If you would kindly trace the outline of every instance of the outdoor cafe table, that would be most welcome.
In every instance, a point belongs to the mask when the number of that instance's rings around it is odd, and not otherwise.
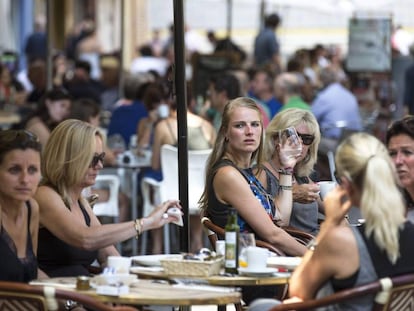
[[[138,279],[138,281],[133,283],[130,287],[129,293],[117,296],[101,295],[97,294],[94,288],[89,289],[91,290],[78,291],[83,294],[89,295],[103,302],[132,305],[148,305],[179,306],[181,310],[189,310],[192,305],[212,305],[223,306],[229,304],[236,304],[240,302],[241,298],[241,294],[236,291],[215,288],[211,286],[207,289],[200,286],[171,285],[166,282],[160,282],[156,280],[146,279]],[[59,278],[54,278],[38,280],[34,280],[29,284],[38,285],[45,285],[67,290],[76,290],[76,277],[61,277]]]
[[[291,273],[286,272],[273,274],[264,276],[256,276],[232,275],[220,274],[203,277],[193,277],[166,275],[162,269],[158,269],[158,267],[147,267],[133,266],[131,269],[131,273],[137,274],[140,279],[161,279],[165,280],[184,279],[191,280],[212,285],[237,287],[242,286],[252,286],[275,285],[283,285],[288,283]]]

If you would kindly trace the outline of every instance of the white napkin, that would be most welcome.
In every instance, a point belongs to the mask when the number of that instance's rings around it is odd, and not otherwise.
[[[171,215],[177,217],[178,219],[178,220],[171,222],[179,226],[183,226],[183,221],[182,217],[183,213],[182,212],[179,208],[175,207],[174,207],[167,209],[167,215]]]

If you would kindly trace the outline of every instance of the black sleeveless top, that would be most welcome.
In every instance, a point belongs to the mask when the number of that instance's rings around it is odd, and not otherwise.
[[[35,255],[33,251],[32,241],[30,231],[31,207],[30,202],[25,202],[28,210],[27,232],[26,251],[26,256],[23,258],[17,258],[17,250],[13,241],[5,229],[1,225],[0,242],[0,252],[1,256],[0,273],[0,280],[22,282],[28,282],[36,278],[37,278],[37,263]]]
[[[249,185],[252,192],[259,201],[271,219],[276,211],[272,197],[269,197],[266,191],[263,187],[250,168],[246,169],[239,169],[234,163],[227,159],[221,159],[213,169],[217,171],[220,168],[226,166],[231,166],[238,170],[240,173],[246,180]],[[214,176],[209,184],[207,216],[217,225],[224,228],[227,221],[228,211],[230,206],[219,201],[214,190],[213,183]],[[239,214],[238,219],[238,224],[240,228],[240,232],[246,232],[255,233],[246,221]],[[220,237],[218,238],[222,239],[225,237]]]
[[[72,246],[59,239],[44,227],[39,229],[38,255],[39,267],[50,277],[74,276],[89,275],[88,266],[97,258],[98,252],[85,250]],[[90,225],[90,217],[80,202],[78,202],[84,217],[85,223],[89,228]]]

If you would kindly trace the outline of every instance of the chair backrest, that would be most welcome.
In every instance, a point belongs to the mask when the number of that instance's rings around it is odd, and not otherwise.
[[[212,248],[215,250],[215,244],[219,237],[223,237],[225,234],[225,229],[215,224],[207,217],[202,217],[201,222],[209,240]],[[269,243],[261,240],[256,240],[256,246],[261,247],[267,248],[269,250],[280,256],[285,256],[285,253],[272,245],[272,244]]]
[[[278,305],[267,310],[268,311],[309,310],[320,307],[324,307],[340,303],[369,295],[375,295],[372,311],[389,311],[414,310],[414,274],[407,274],[389,278],[384,278],[377,281],[340,291],[328,296],[317,299],[313,299],[302,302],[282,304]]]
[[[211,148],[207,150],[192,150],[188,151],[188,183],[189,205],[189,210],[190,214],[198,214],[198,201],[200,198],[204,189],[205,179],[205,172],[207,160],[211,152]],[[176,147],[169,145],[163,145],[161,149],[161,164],[163,175],[163,179],[160,185],[160,195],[161,201],[166,201],[166,200],[179,197],[178,190],[179,185],[178,166],[178,151]]]
[[[120,184],[120,180],[118,176],[106,174],[102,175],[97,175],[96,182],[93,189],[99,189],[101,188],[109,190],[109,197],[108,201],[95,203],[93,209],[94,213],[98,216],[102,216],[119,217],[118,199]]]
[[[134,311],[138,310],[129,306],[112,307],[102,302],[91,296],[74,291],[59,289],[50,286],[32,285],[24,283],[4,281],[0,281],[0,310],[27,311],[48,311],[58,310],[59,307],[57,299],[70,300],[77,302],[89,310],[102,311],[115,311],[113,310]]]

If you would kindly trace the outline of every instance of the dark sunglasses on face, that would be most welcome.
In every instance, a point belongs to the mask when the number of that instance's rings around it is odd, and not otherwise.
[[[91,162],[91,167],[95,167],[99,162],[100,161],[103,165],[103,163],[105,156],[105,152],[100,153],[102,154],[94,155]]]
[[[315,136],[310,134],[306,134],[298,133],[298,135],[301,139],[303,144],[306,145],[311,145],[313,142],[315,138]]]

